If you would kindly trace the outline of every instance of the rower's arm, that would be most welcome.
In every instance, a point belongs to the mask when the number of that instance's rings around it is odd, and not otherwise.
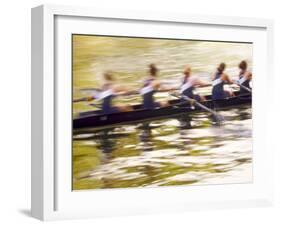
[[[157,90],[161,92],[166,92],[178,90],[180,88],[176,87],[164,87],[166,88],[162,87],[159,89]]]
[[[117,86],[116,84],[113,88],[114,92],[117,93],[125,93],[129,91],[129,89],[127,87],[119,85]]]
[[[221,75],[224,77],[222,79],[229,84],[233,84],[233,81],[229,78],[230,77],[226,74]]]
[[[126,87],[122,86],[114,86],[114,89],[113,87],[115,94],[120,95],[129,95],[138,94],[138,92],[134,90],[131,90]]]
[[[157,90],[161,89],[161,85],[159,81],[153,81],[152,83],[152,87],[156,90]]]
[[[216,73],[214,73],[211,78],[213,82],[214,79],[215,81],[216,75]]]
[[[252,80],[252,73],[251,72],[247,72],[246,75],[248,80]]]
[[[198,79],[197,78],[196,85],[196,86],[201,87],[206,87],[211,86],[211,84]]]
[[[157,90],[161,92],[165,92],[174,91],[180,89],[178,87],[174,87],[173,85],[173,87],[169,86],[164,86],[159,83],[159,86]]]
[[[178,87],[167,87],[169,86],[164,87],[159,81],[153,81],[153,84],[152,85],[154,89],[160,92],[167,92],[171,91],[178,90]]]

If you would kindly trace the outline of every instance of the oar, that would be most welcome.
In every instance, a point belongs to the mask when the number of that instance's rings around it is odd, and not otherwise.
[[[100,92],[103,90],[96,88],[82,88],[78,90],[83,91],[87,91],[94,92],[92,91],[96,92]]]
[[[80,91],[89,92],[101,92],[103,91],[95,88],[83,88],[81,89],[80,90]],[[138,95],[141,93],[138,91],[133,90],[135,91],[131,91],[118,94],[116,95],[122,95],[120,96],[127,95]],[[156,91],[158,92],[165,92],[169,91],[178,90],[178,87],[174,87],[176,88],[166,89],[160,89]]]
[[[89,92],[87,91],[94,92],[92,91],[97,92],[102,92],[102,89],[97,88],[93,87],[84,87],[86,88],[81,88],[78,90],[82,91],[86,92],[84,91]],[[161,82],[161,84],[163,84],[168,85],[166,84],[170,85],[172,83],[165,82]],[[138,93],[140,92],[135,92]]]
[[[98,88],[93,88],[87,87],[89,88],[83,88],[79,89],[80,91],[85,92],[102,92],[102,90]],[[180,89],[178,87],[181,85],[176,85],[174,88],[170,89],[165,89],[165,88],[161,90],[160,88],[157,92],[167,92],[167,90],[170,91],[176,90]],[[126,95],[136,95],[140,93],[137,91],[133,91],[131,92],[130,92]],[[212,84],[208,84],[204,86],[200,86],[196,88],[202,88],[212,86]],[[121,95],[123,95],[122,93]]]
[[[209,108],[202,104],[197,101],[196,100],[184,95],[180,96],[174,93],[172,95],[178,98],[182,97],[182,98],[186,100],[192,104],[194,104],[199,107],[209,112],[214,116],[216,120],[220,122],[220,121],[224,121],[224,117],[221,115],[220,115],[215,111]]]
[[[135,91],[123,92],[121,92],[114,95],[122,96],[139,95],[141,94],[139,93],[141,92],[133,90]],[[73,100],[74,103],[79,102],[85,101],[89,101],[89,98],[85,97],[84,97],[82,98],[81,98]],[[83,91],[87,91],[98,92],[98,89],[94,88],[84,88],[79,90]],[[167,89],[159,90],[156,92],[165,92],[173,90],[178,90],[178,88],[173,88],[171,89]],[[101,90],[100,91],[101,93]]]
[[[252,93],[252,90],[245,86],[240,84],[239,82],[234,80],[235,85],[236,84],[243,89],[247,90],[248,92]]]
[[[95,89],[91,90],[91,94],[90,94],[86,97],[84,97],[73,100],[73,104],[74,103],[85,101],[90,101],[94,99],[93,97],[97,95],[97,93],[101,92],[96,89],[94,90]]]
[[[87,97],[82,97],[84,98],[80,98],[73,100],[74,103],[79,102],[85,101],[89,101],[89,98]]]

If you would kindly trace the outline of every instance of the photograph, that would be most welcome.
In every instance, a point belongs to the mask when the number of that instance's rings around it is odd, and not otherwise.
[[[97,189],[161,187],[168,186],[192,186],[235,184],[249,184],[253,182],[252,122],[253,54],[253,43],[221,40],[199,40],[189,39],[186,33],[186,39],[143,37],[110,36],[91,34],[72,34],[72,183],[72,191],[79,191]]]

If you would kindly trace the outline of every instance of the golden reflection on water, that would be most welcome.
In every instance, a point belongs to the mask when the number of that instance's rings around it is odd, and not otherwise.
[[[213,127],[209,114],[203,113],[190,116],[185,115],[178,119],[166,119],[143,124],[121,126],[114,129],[100,131],[94,133],[78,134],[73,136],[73,189],[117,188],[132,187],[199,184],[242,183],[247,183],[252,181],[251,108],[227,110],[222,113],[228,119],[223,127]],[[252,49],[252,44],[209,42],[118,38],[87,36],[73,36],[73,93],[74,98],[82,97],[91,93],[81,91],[82,88],[99,87],[102,83],[102,73],[107,70],[114,71],[117,82],[138,89],[146,74],[146,68],[148,64],[155,63],[160,69],[159,79],[167,83],[179,84],[183,67],[187,64],[192,66],[194,74],[207,81],[211,81],[211,76],[219,62],[225,62],[228,67],[226,71],[231,77],[236,78],[238,73],[237,65],[241,59],[246,59],[251,67]],[[117,98],[116,103],[126,103],[135,104],[142,100],[137,96],[123,97]],[[73,105],[73,113],[95,109],[86,103],[77,103]],[[170,98],[167,94],[158,94],[156,99],[165,99]],[[198,91],[204,93],[210,93],[210,88]]]

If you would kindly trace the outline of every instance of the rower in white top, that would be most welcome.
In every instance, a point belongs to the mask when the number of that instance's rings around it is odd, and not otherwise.
[[[200,80],[199,78],[192,75],[191,74],[191,68],[190,66],[186,66],[183,73],[184,73],[184,76],[180,89],[181,94],[190,98],[194,99],[194,100],[202,102],[206,100],[204,96],[200,96],[200,95],[194,93],[195,88],[198,87],[204,87],[209,85],[209,84]],[[185,101],[184,97],[182,100]]]
[[[104,114],[111,114],[115,113],[131,111],[133,110],[131,106],[129,105],[116,105],[118,106],[113,105],[112,100],[113,100],[115,96],[126,93],[130,93],[131,91],[126,88],[128,87],[124,87],[116,84],[115,79],[112,73],[108,71],[103,74],[104,79],[105,81],[100,92],[95,92],[95,94],[89,97],[83,98],[84,100],[89,101],[96,100],[101,102],[101,112]]]
[[[251,92],[250,81],[251,83],[252,77],[252,73],[248,70],[247,69],[248,66],[246,61],[244,60],[240,62],[238,66],[240,70],[239,75],[239,80],[237,82],[239,86],[240,84],[240,94],[247,94]]]

